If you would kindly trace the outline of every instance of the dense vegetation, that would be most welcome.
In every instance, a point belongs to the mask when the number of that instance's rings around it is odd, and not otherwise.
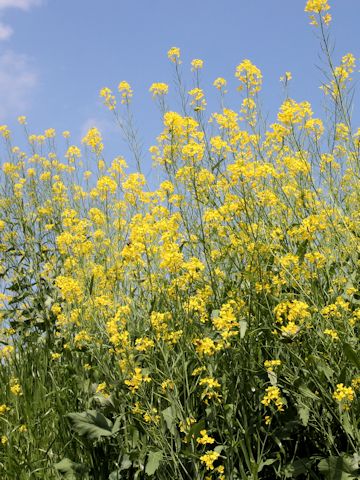
[[[236,67],[241,106],[234,110],[227,107],[226,80],[218,77],[213,83],[219,94],[219,112],[208,114],[201,82],[202,59],[192,60],[194,85],[188,92],[183,89],[180,49],[172,47],[167,54],[174,67],[182,109],[175,113],[167,105],[168,84],[156,83],[149,88],[162,113],[163,129],[150,151],[162,181],[151,189],[141,171],[130,172],[123,157],[106,162],[101,134],[94,126],[83,138],[84,148],[73,145],[69,131],[58,141],[52,128],[39,135],[28,134],[26,117],[20,117],[29,147],[17,148],[7,126],[0,127],[4,142],[0,201],[1,311],[0,470],[2,479],[146,479],[232,480],[241,479],[344,479],[359,478],[359,413],[360,365],[357,340],[360,317],[360,131],[351,127],[351,76],[355,69],[355,56],[346,53],[336,67],[329,54],[328,26],[331,20],[327,0],[309,0],[305,6],[319,35],[323,57],[328,61],[327,79],[322,86],[326,108],[323,120],[314,117],[310,103],[298,102],[287,95],[290,72],[282,78],[285,96],[275,122],[266,128],[259,109],[262,81],[261,71],[248,59]],[[107,87],[99,93],[127,139],[139,170],[142,164],[131,113],[132,88],[123,80],[116,95]]]

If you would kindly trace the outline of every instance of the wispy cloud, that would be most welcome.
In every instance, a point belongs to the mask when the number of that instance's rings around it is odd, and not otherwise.
[[[0,41],[7,40],[13,34],[13,30],[10,26],[0,22]]]
[[[42,0],[0,0],[0,10],[2,10],[10,8],[16,8],[24,10],[28,10],[32,7],[35,6],[39,6],[42,2]]]
[[[26,113],[29,106],[30,95],[38,82],[38,76],[32,65],[28,56],[8,51],[0,56],[0,121],[2,122],[9,118]]]
[[[28,11],[31,7],[40,6],[43,2],[43,0],[0,0],[0,17],[2,17],[7,9],[13,8],[20,9],[24,11]],[[12,27],[0,21],[0,41],[8,40],[12,36],[13,32]]]
[[[103,135],[116,132],[118,131],[118,128],[114,122],[107,119],[93,116],[95,117],[90,117],[82,124],[80,128],[80,134],[82,139],[86,134],[90,128],[96,127]]]

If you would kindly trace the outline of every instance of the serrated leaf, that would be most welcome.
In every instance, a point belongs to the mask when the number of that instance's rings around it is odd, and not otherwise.
[[[79,413],[71,413],[66,416],[71,419],[72,424],[72,428],[80,435],[85,437],[89,439],[96,440],[102,437],[109,436],[113,435],[112,428],[113,424],[110,420],[106,418],[103,414],[94,410],[90,410],[85,412]]]
[[[145,473],[150,476],[152,476],[156,471],[158,469],[163,458],[163,452],[161,451],[157,451],[155,452],[150,452],[148,456],[147,465],[146,463]]]

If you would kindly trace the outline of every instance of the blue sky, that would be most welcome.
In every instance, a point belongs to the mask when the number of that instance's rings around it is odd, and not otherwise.
[[[96,124],[102,131],[111,157],[120,154],[127,154],[127,150],[109,112],[102,106],[98,93],[105,85],[115,90],[120,80],[129,80],[134,90],[134,113],[146,150],[161,129],[159,114],[148,90],[153,81],[172,83],[173,67],[165,54],[171,46],[180,46],[187,85],[191,88],[190,61],[194,58],[204,59],[203,79],[210,100],[215,93],[211,83],[217,76],[224,76],[229,82],[230,97],[228,105],[236,110],[240,103],[239,94],[235,92],[237,83],[234,77],[235,68],[245,57],[250,59],[263,71],[264,83],[262,102],[265,111],[272,119],[283,97],[279,77],[286,71],[293,72],[290,95],[297,100],[310,100],[318,114],[322,96],[318,88],[322,80],[320,70],[319,43],[304,11],[306,0],[151,0],[0,0],[0,123],[6,123],[20,134],[15,119],[20,114],[27,114],[30,133],[40,133],[51,126],[60,132],[67,129],[72,132],[73,142],[77,143],[86,128]],[[332,19],[331,33],[335,43],[335,61],[350,51],[359,59],[360,53],[358,22],[360,15],[360,0],[330,0]]]

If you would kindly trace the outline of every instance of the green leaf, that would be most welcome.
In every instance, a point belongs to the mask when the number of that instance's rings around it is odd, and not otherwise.
[[[343,343],[343,347],[345,355],[349,361],[353,363],[356,367],[360,369],[360,360],[359,356],[347,342]]]
[[[270,382],[272,386],[276,386],[277,384],[277,377],[276,373],[272,371],[268,371],[268,377]]]
[[[119,432],[121,428],[121,422],[122,418],[123,417],[119,416],[115,419],[115,421],[112,427],[112,434],[115,434]]]
[[[353,427],[350,421],[350,417],[348,413],[349,412],[344,412],[341,416],[341,422],[343,427],[345,431],[350,437],[354,439],[355,438],[354,431]]]
[[[283,473],[285,477],[285,478],[289,478],[292,479],[298,477],[299,475],[303,475],[309,472],[311,468],[313,462],[314,461],[308,458],[304,458],[302,459],[298,459],[291,463],[286,465]]]
[[[132,461],[130,459],[129,455],[125,454],[123,456],[120,468],[120,470],[125,470],[129,469],[132,465]]]
[[[155,452],[150,452],[148,456],[147,465],[146,463],[145,473],[150,476],[151,476],[155,473],[159,466],[163,458],[163,452],[161,451],[157,451]]]
[[[188,437],[192,438],[192,437],[196,438],[200,436],[200,431],[204,429],[205,429],[205,419],[201,419],[200,421],[192,425],[189,431],[188,436]]]
[[[269,466],[273,464],[275,462],[279,460],[275,458],[270,458],[272,459],[267,459],[263,461],[260,461],[260,463],[257,472],[260,473],[265,466]]]
[[[240,338],[243,339],[245,336],[247,330],[248,324],[245,320],[240,320],[239,323],[240,334]]]
[[[303,425],[306,427],[308,424],[310,414],[310,410],[308,406],[302,404],[297,406],[298,414]]]
[[[170,432],[174,435],[176,432],[176,422],[172,406],[169,406],[169,407],[165,409],[161,412],[163,417]]]
[[[74,462],[68,458],[63,458],[62,460],[54,465],[54,468],[60,473],[68,480],[74,480],[83,476],[88,470],[86,466],[78,463]]]
[[[358,463],[355,457],[345,456],[333,456],[323,459],[319,462],[318,467],[319,471],[323,474],[326,480],[348,480],[358,478]]]
[[[89,295],[91,296],[93,291],[94,281],[94,275],[92,275],[90,280],[89,289]]]
[[[300,260],[303,261],[306,251],[309,242],[308,240],[304,240],[298,247],[298,248],[296,253],[298,257],[299,255]]]
[[[121,480],[121,475],[119,471],[114,471],[112,472],[111,472],[108,478],[108,480]]]
[[[112,422],[99,412],[97,412],[94,410],[90,410],[85,412],[79,413],[71,413],[66,416],[71,419],[72,424],[72,428],[80,435],[85,437],[89,439],[96,440],[102,437],[109,436],[113,435],[112,426]]]
[[[311,399],[315,400],[319,400],[320,398],[315,394],[307,387],[305,385],[301,385],[299,388],[299,392],[304,396]]]

